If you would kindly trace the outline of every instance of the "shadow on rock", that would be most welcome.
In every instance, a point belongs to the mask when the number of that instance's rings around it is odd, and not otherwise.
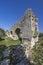
[[[23,48],[21,45],[14,45],[7,47],[3,45],[4,46],[0,45],[0,65],[34,65],[30,63],[31,62],[27,60],[29,59],[27,59]]]

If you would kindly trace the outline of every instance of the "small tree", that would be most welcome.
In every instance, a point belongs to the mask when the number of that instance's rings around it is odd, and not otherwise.
[[[39,37],[43,37],[43,33],[39,33]]]
[[[1,27],[0,30],[0,40],[5,36],[5,32]]]

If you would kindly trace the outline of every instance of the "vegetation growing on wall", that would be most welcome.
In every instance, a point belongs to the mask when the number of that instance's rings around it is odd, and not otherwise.
[[[33,60],[36,64],[37,65],[43,65],[43,33],[40,33],[39,36],[39,43],[36,44],[33,48]]]

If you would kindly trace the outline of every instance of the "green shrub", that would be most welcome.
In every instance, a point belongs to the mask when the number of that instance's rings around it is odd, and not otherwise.
[[[43,45],[39,44],[36,44],[36,46],[34,46],[33,51],[33,60],[36,64],[37,65],[43,65]]]
[[[5,31],[1,28],[0,29],[0,40],[2,40],[5,35]]]

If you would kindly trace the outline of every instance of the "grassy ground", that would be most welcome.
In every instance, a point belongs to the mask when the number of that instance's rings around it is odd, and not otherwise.
[[[18,40],[14,40],[8,37],[5,37],[3,41],[2,39],[0,42],[0,45],[7,45],[5,46],[15,45],[20,44],[20,41]]]

